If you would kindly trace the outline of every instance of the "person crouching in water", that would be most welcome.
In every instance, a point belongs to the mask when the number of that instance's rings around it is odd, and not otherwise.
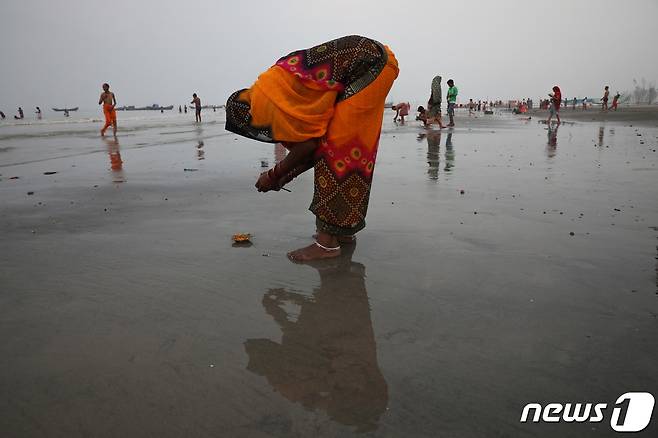
[[[392,110],[396,111],[396,114],[393,120],[395,123],[397,120],[399,116],[400,119],[402,124],[404,124],[405,120],[404,118],[409,115],[410,104],[408,103],[403,103],[405,102],[395,105],[391,106]]]
[[[417,113],[416,120],[418,121],[422,121],[424,125],[424,126],[428,126],[428,121],[427,123],[428,117],[427,110],[422,106],[418,106],[417,110],[418,114]]]
[[[293,52],[281,58],[269,69],[260,75],[251,88],[237,91],[230,96],[226,105],[226,130],[262,142],[280,143],[290,151],[284,160],[259,176],[256,187],[260,192],[277,191],[301,173],[314,167],[314,193],[310,208],[316,217],[317,240],[312,244],[287,254],[292,261],[301,262],[337,257],[341,254],[341,244],[352,241],[356,233],[364,228],[381,128],[386,96],[399,72],[397,60],[388,47],[374,40],[360,36],[353,35],[340,38],[306,49]]]

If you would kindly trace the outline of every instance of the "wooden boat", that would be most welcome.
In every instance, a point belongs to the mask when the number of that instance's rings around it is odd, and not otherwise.
[[[68,112],[77,111],[78,109],[78,107],[73,107],[75,108],[52,108],[53,111],[60,112]]]
[[[173,109],[173,105],[165,106],[161,106],[157,104],[153,104],[153,105],[143,107],[127,106],[117,107],[116,110],[119,111],[139,111],[150,110],[154,111],[167,110],[171,110]]]

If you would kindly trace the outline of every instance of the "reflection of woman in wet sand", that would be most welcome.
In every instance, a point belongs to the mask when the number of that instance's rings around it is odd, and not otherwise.
[[[363,265],[351,261],[351,255],[343,254],[333,267],[318,268],[321,281],[320,287],[310,296],[279,289],[271,289],[265,295],[262,302],[266,311],[279,325],[283,333],[281,343],[266,339],[250,339],[245,342],[245,348],[249,358],[247,369],[266,378],[269,384],[284,397],[309,409],[320,409],[326,412],[333,420],[345,425],[354,426],[361,432],[376,429],[380,416],[385,412],[388,402],[387,384],[378,366],[375,341],[365,283],[365,269]],[[284,304],[294,304],[300,307],[296,321],[292,321],[284,309]]]
[[[428,147],[427,154],[427,160],[429,167],[427,172],[430,180],[438,180],[440,157],[440,153],[441,131],[427,130],[427,132],[419,134],[418,141],[422,141],[423,138],[426,138]]]
[[[559,125],[553,126],[549,125],[547,134],[548,138],[548,143],[549,149],[551,149],[554,151],[557,147],[557,137],[559,126]],[[552,156],[555,154],[551,155]]]
[[[317,240],[314,244],[287,254],[294,261],[306,261],[340,256],[340,239],[350,240],[354,234],[364,228],[386,96],[398,74],[397,60],[389,48],[376,41],[361,36],[347,36],[308,49],[296,51],[278,60],[275,65],[261,75],[251,88],[237,91],[229,97],[226,107],[227,118],[226,129],[255,140],[274,143],[281,142],[290,152],[286,158],[271,169],[261,174],[256,184],[259,191],[279,190],[298,175],[313,167],[315,191],[310,209],[316,216]]]

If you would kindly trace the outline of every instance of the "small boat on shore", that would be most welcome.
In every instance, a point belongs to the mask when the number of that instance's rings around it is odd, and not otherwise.
[[[116,110],[119,111],[141,111],[148,110],[152,111],[171,110],[173,109],[173,105],[165,106],[161,106],[157,104],[153,104],[153,105],[142,107],[135,107],[134,105],[128,106],[117,107]]]

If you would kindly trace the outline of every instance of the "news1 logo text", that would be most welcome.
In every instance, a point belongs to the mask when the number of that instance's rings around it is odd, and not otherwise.
[[[523,409],[520,420],[521,423],[532,422],[558,423],[562,422],[567,423],[601,423],[609,416],[610,427],[616,432],[639,432],[646,428],[650,423],[655,402],[653,395],[647,392],[629,392],[619,396],[614,405],[609,408],[607,403],[550,403],[543,406],[538,403],[529,403]]]

